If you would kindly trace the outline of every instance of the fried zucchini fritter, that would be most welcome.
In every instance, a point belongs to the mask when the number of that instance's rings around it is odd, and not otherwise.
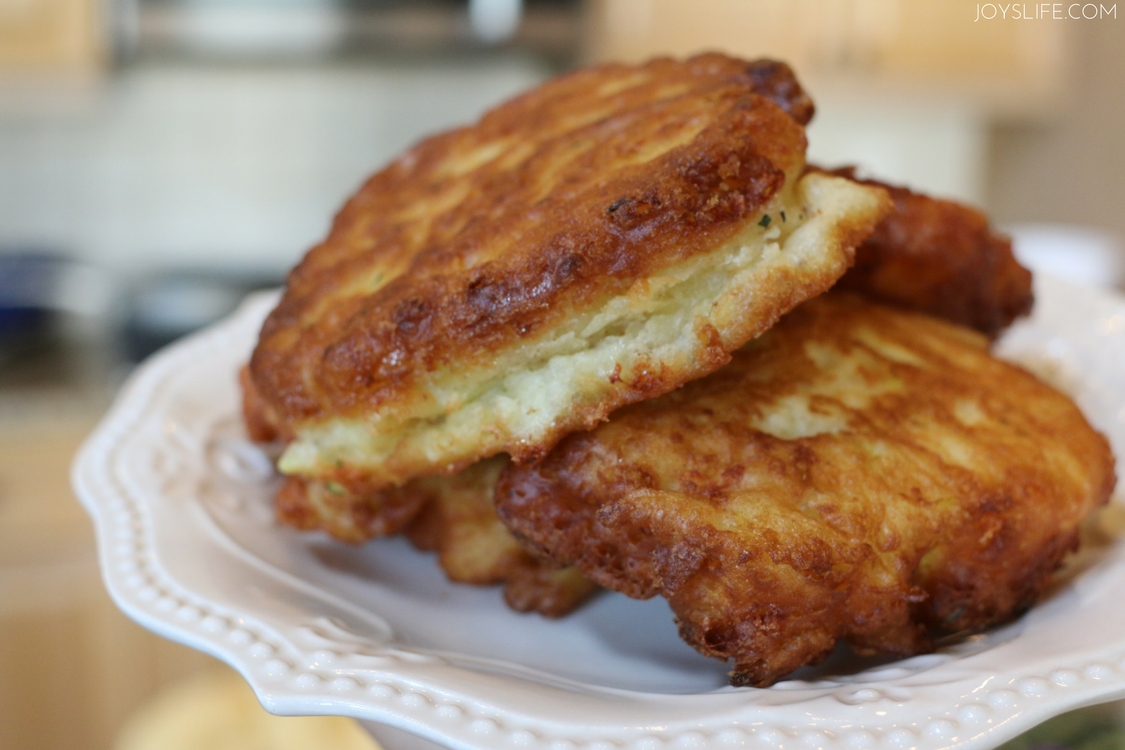
[[[933,633],[971,631],[1013,618],[1033,603],[1066,553],[1076,547],[1081,519],[1108,498],[1114,483],[1113,459],[1106,440],[1091,428],[1071,401],[1021,369],[991,357],[981,334],[922,315],[835,292],[807,302],[736,354],[731,364],[668,395],[623,409],[596,430],[567,437],[539,465],[506,467],[497,485],[496,510],[520,538],[562,563],[574,565],[599,584],[641,599],[661,594],[671,602],[683,638],[703,654],[732,660],[735,685],[768,685],[800,666],[819,661],[842,639],[860,653],[914,654],[931,648]]]
[[[453,581],[482,585],[503,582],[512,568],[531,558],[497,518],[492,502],[495,481],[507,461],[506,457],[499,456],[479,462],[451,477],[438,477],[414,480],[411,484],[428,497],[424,508],[404,533],[418,549],[438,552],[441,565]]]
[[[524,549],[497,516],[492,502],[497,477],[508,461],[502,456],[481,461],[452,477],[437,477],[415,480],[409,484],[428,498],[421,512],[404,532],[417,548],[437,552],[441,566],[451,581],[480,585],[505,583],[504,598],[508,605],[519,611],[534,611],[553,618],[565,615],[585,601],[598,587],[573,567],[565,567],[546,559],[534,557]]]
[[[984,213],[953,201],[939,199],[876,180],[856,178],[854,167],[827,172],[888,190],[895,207],[877,226],[873,234],[857,248],[855,264],[838,283],[838,288],[854,290],[876,300],[916,309],[973,328],[993,338],[1017,318],[1030,312],[1033,302],[1030,271],[1021,266],[1012,254],[1010,238],[993,231]]]
[[[276,417],[266,403],[260,396],[255,387],[247,364],[239,372],[239,384],[241,395],[241,413],[248,436],[252,441],[260,443],[268,443],[284,440]]]
[[[663,58],[641,66],[607,65],[560,77],[489,112],[477,124],[424,140],[371,178],[340,212],[326,241],[313,249],[290,275],[284,297],[265,323],[250,365],[254,385],[285,433],[294,435],[279,463],[283,473],[343,484],[360,471],[373,491],[436,472],[450,474],[482,458],[506,451],[517,461],[537,458],[570,431],[590,428],[623,404],[653,397],[722,366],[736,349],[798,303],[827,289],[851,264],[853,248],[867,236],[890,203],[881,190],[823,174],[804,174],[805,135],[800,123],[813,109],[788,68],[778,63],[753,64],[711,53],[681,62]]]
[[[372,488],[359,477],[348,483],[343,477],[326,480],[308,479],[301,477],[287,477],[273,501],[278,519],[289,526],[305,531],[322,530],[338,539],[352,543],[362,543],[376,537],[392,535],[401,531],[415,520],[427,502],[427,496],[412,486]]]
[[[503,456],[482,460],[455,475],[420,478],[399,487],[373,489],[366,485],[363,475],[350,477],[351,481],[308,479],[288,476],[273,501],[279,521],[300,530],[322,530],[336,538],[354,544],[402,532],[421,550],[438,552],[440,565],[451,581],[481,585],[504,583],[504,601],[518,612],[534,611],[549,617],[562,617],[583,603],[599,588],[573,567],[561,566],[546,558],[535,557],[522,547],[496,514],[493,501],[496,478],[508,459]],[[282,439],[265,403],[259,398],[245,367],[240,374],[243,416],[249,437],[256,442],[272,442]]]
[[[450,581],[479,585],[504,584],[504,600],[517,611],[534,611],[549,617],[564,616],[585,601],[598,587],[574,568],[562,566],[548,559],[535,557],[522,547],[497,516],[492,499],[497,476],[508,460],[502,456],[481,461],[452,477],[433,477],[414,480],[401,487],[367,491],[335,482],[289,477],[275,500],[279,521],[303,530],[322,530],[343,541],[357,543],[401,532],[419,549],[437,552],[440,565]]]

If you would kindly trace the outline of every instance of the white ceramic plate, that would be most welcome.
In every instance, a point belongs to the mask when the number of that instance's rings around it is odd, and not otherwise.
[[[842,654],[768,690],[727,688],[724,665],[699,656],[677,638],[668,607],[660,599],[641,602],[608,593],[561,622],[508,611],[497,589],[448,584],[432,559],[397,538],[354,547],[279,527],[272,519],[270,497],[277,484],[268,457],[246,440],[239,422],[236,374],[251,350],[261,320],[276,297],[252,297],[230,320],[170,347],[142,366],[75,461],[73,479],[79,496],[95,520],[106,584],[120,608],[155,632],[221,658],[243,673],[267,709],[280,714],[340,714],[396,726],[454,748],[566,749],[747,747],[751,748],[990,748],[1064,709],[1125,696],[1125,546],[1110,540],[1090,551],[1045,601],[1016,623],[922,656],[899,661],[863,661]],[[1073,392],[1092,421],[1110,436],[1119,457],[1125,447],[1125,300],[1046,279],[1038,284],[1037,314],[1008,333],[999,350],[1026,363]]]

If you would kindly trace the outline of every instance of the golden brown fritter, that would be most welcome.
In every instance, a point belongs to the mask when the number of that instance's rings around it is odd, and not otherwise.
[[[259,396],[252,380],[248,366],[244,366],[239,373],[239,384],[242,398],[241,403],[241,410],[244,424],[250,439],[255,442],[266,443],[283,440],[279,427],[278,421],[264,400]]]
[[[492,502],[495,480],[507,461],[506,457],[498,456],[477,463],[453,476],[414,480],[410,485],[426,495],[427,499],[423,510],[404,532],[418,549],[438,552],[440,563],[452,581],[479,585],[500,583],[506,580],[508,571],[524,562],[529,556],[501,523],[496,515]]]
[[[362,470],[375,489],[433,473],[452,473],[479,459],[505,451],[519,461],[538,457],[566,433],[594,426],[616,407],[669,391],[724,364],[734,350],[801,301],[828,288],[851,264],[852,248],[868,235],[889,204],[882,191],[822,174],[804,175],[805,136],[799,121],[811,116],[811,104],[785,65],[747,62],[713,54],[682,61],[658,59],[641,66],[606,65],[557,78],[489,112],[477,124],[424,140],[372,177],[340,212],[326,241],[313,249],[290,275],[284,297],[265,323],[250,365],[254,386],[292,440],[279,464],[284,473],[322,480],[342,480],[341,472]]]
[[[862,179],[858,182],[887,189],[895,208],[880,221],[872,235],[857,248],[855,264],[839,282],[839,288],[854,290],[874,299],[923,311],[974,328],[994,338],[1016,318],[1029,312],[1033,303],[1030,272],[1019,264],[1012,253],[1010,238],[993,231],[985,214],[962,204],[932,197],[876,180]],[[857,180],[854,168],[844,168],[827,173]]]
[[[327,480],[308,479],[294,476],[287,477],[273,500],[279,521],[302,530],[323,530],[341,540],[358,543],[399,532],[421,512],[428,497],[409,487],[399,488],[372,487],[363,475],[352,472],[340,472],[335,478]],[[245,366],[239,374],[242,397],[242,416],[249,438],[258,443],[287,442],[291,437],[283,433],[271,408],[258,394],[248,370]]]
[[[771,100],[802,126],[808,125],[815,113],[815,107],[813,101],[802,89],[790,68],[784,63],[767,59],[761,59],[747,63],[734,60],[734,66],[743,65],[742,74],[747,76],[751,89],[757,94]],[[697,59],[715,60],[714,55],[704,55]]]
[[[514,567],[509,571],[505,580],[504,599],[508,606],[519,612],[534,612],[549,617],[560,617],[568,614],[589,599],[600,587],[585,576],[575,566],[565,566],[544,558],[535,557],[534,564]]]
[[[373,489],[365,485],[363,477],[353,477],[351,482],[287,477],[274,500],[278,520],[300,530],[321,530],[352,544],[403,532],[418,549],[438,552],[440,565],[451,581],[481,585],[504,583],[504,601],[518,612],[534,611],[549,617],[562,617],[583,603],[599,588],[574,568],[561,566],[547,559],[535,557],[525,550],[497,517],[493,503],[495,480],[508,459],[502,456],[479,462],[453,476],[416,479],[399,488]],[[250,438],[257,442],[272,442],[281,439],[263,401],[258,397],[245,367],[240,373],[243,418]]]
[[[585,601],[598,587],[576,569],[534,556],[524,549],[497,516],[492,499],[497,476],[508,460],[502,456],[478,462],[454,476],[416,479],[401,487],[369,491],[345,486],[333,480],[320,481],[289,477],[274,501],[280,521],[301,530],[322,530],[343,541],[355,544],[401,532],[420,550],[437,552],[441,567],[451,581],[477,585],[505,584],[504,599],[516,611],[535,611],[551,618],[565,615]]]
[[[496,479],[508,459],[501,456],[479,462],[452,477],[436,477],[416,480],[406,485],[427,497],[423,510],[404,531],[416,548],[438,552],[440,565],[451,581],[479,585],[505,583],[504,597],[509,606],[519,611],[534,611],[553,618],[565,615],[585,601],[598,587],[575,569],[533,556],[523,548],[498,518],[492,500]]]
[[[1076,546],[1081,519],[1107,499],[1114,483],[1113,460],[1105,439],[1090,427],[1073,403],[1026,372],[990,356],[984,336],[921,314],[891,308],[837,291],[807,302],[737,354],[730,365],[673,393],[622,410],[596,430],[566,438],[537,466],[509,466],[500,477],[495,503],[502,518],[522,539],[609,588],[637,598],[665,595],[677,616],[682,637],[703,654],[732,660],[735,685],[768,685],[792,670],[823,659],[841,639],[861,653],[913,654],[931,648],[934,631],[967,632],[1011,619],[1033,603],[1066,553]]]
[[[398,533],[414,520],[426,503],[428,497],[410,485],[388,488],[372,488],[360,477],[349,482],[342,477],[328,480],[307,479],[300,477],[287,477],[275,498],[274,503],[278,519],[288,525],[301,530],[324,530],[337,539],[352,543],[361,543],[376,537]]]

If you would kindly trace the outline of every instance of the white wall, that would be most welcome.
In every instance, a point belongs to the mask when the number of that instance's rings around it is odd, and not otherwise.
[[[824,166],[857,165],[871,176],[940,196],[980,205],[983,199],[986,176],[989,120],[987,114],[968,103],[947,99],[924,101],[910,98],[852,99],[815,95],[817,113],[808,128],[808,160]]]
[[[218,67],[150,64],[123,71],[87,106],[65,114],[22,114],[8,106],[0,119],[0,249],[26,244],[57,249],[119,270],[142,271],[157,266],[226,267],[284,271],[326,232],[334,212],[367,175],[423,135],[469,121],[491,105],[541,80],[548,73],[535,63],[516,59],[507,61],[431,64],[420,67]]]

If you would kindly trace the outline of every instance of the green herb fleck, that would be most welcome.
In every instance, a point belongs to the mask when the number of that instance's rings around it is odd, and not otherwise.
[[[762,218],[758,223],[759,226],[763,228],[768,228],[771,222],[771,218],[769,214],[765,214]]]
[[[327,481],[326,486],[327,490],[332,494],[336,495],[340,495],[344,494],[344,489],[342,485],[334,481]]]

